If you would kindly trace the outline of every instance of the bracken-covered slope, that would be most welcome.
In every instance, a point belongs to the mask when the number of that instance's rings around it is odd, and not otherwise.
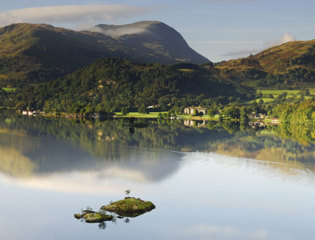
[[[69,73],[78,68],[85,66],[102,57],[117,57],[128,58],[137,62],[162,63],[166,64],[180,62],[204,63],[210,61],[191,49],[178,32],[163,23],[157,22],[142,22],[131,25],[126,25],[127,29],[134,28],[130,26],[139,26],[145,25],[145,33],[136,31],[120,34],[119,37],[103,33],[100,28],[109,28],[104,25],[100,25],[88,31],[75,31],[67,29],[54,27],[50,25],[38,24],[15,24],[0,28],[0,80],[22,80],[30,82],[49,81]]]
[[[231,79],[248,81],[249,80],[261,80],[261,84],[265,79],[265,84],[284,83],[293,84],[297,82],[310,82],[314,83],[315,79],[315,39],[308,41],[294,41],[270,48],[255,55],[244,58],[223,62],[216,64],[215,68],[222,77]]]

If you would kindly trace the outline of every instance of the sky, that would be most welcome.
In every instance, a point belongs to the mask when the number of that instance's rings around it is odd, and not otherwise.
[[[71,0],[0,0],[0,27],[13,23],[21,22],[38,23],[47,23],[55,26],[81,30],[100,23],[111,24],[125,24],[145,20],[156,20],[164,22],[181,33],[191,47],[214,62],[247,56],[258,52],[266,48],[293,40],[308,40],[315,39],[315,0],[309,0],[179,0]]]

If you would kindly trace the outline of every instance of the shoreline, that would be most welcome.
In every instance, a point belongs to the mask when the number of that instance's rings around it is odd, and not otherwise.
[[[0,110],[14,110],[18,112],[21,116],[30,117],[38,117],[36,116],[46,117],[74,119],[102,120],[109,119],[144,119],[167,120],[202,121],[208,121],[217,122],[224,121],[237,122],[241,122],[241,119],[233,119],[225,117],[220,118],[219,114],[213,117],[209,116],[202,116],[184,115],[184,114],[168,117],[160,118],[159,114],[165,114],[168,112],[152,112],[145,114],[143,113],[133,112],[123,115],[119,112],[111,114],[103,114],[105,115],[95,114],[90,116],[86,116],[78,114],[58,113],[60,114],[50,112],[50,113],[41,112],[35,111],[21,111],[13,109],[3,108],[0,107]],[[279,119],[271,118],[257,119],[253,119],[249,118],[248,125],[252,127],[257,126],[276,125],[280,125],[281,123]]]

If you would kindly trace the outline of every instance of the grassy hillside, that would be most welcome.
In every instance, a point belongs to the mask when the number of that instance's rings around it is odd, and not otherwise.
[[[314,72],[315,68],[315,39],[310,41],[295,41],[286,43],[279,46],[273,47],[266,50],[256,55],[255,58],[260,64],[266,72],[273,74],[286,74],[291,72],[297,69],[302,69],[309,70]]]
[[[90,63],[96,59],[105,55],[112,56],[117,56],[112,51],[118,49],[118,45],[112,39],[101,34],[93,33],[83,33],[55,27],[49,25],[27,24],[14,24],[0,29],[0,79],[5,80],[22,80],[28,82],[49,81],[85,65]],[[123,56],[122,52],[118,54]]]
[[[254,85],[263,86],[274,86],[278,85],[279,88],[291,86],[294,87],[298,85],[302,86],[306,84],[313,85],[315,82],[315,40],[309,41],[294,41],[270,48],[258,54],[244,58],[222,62],[215,65],[217,72],[221,77],[241,81],[246,84],[250,82],[254,83]]]
[[[129,34],[116,38],[97,31],[75,31],[67,29],[54,27],[50,25],[38,24],[15,24],[0,28],[0,84],[4,82],[10,83],[21,80],[25,82],[35,82],[50,81],[58,77],[63,76],[79,68],[90,64],[96,60],[105,57],[117,57],[128,58],[138,62],[165,63],[173,63],[185,61],[199,63],[210,62],[208,60],[192,50],[178,32],[163,23],[153,22],[147,25],[151,34]]]

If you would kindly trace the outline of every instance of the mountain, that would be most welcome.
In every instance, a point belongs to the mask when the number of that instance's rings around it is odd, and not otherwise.
[[[165,24],[160,22],[140,22],[133,24],[116,26],[100,25],[96,26],[92,29],[83,31],[75,31],[43,24],[13,24],[0,29],[0,79],[5,80],[20,80],[31,82],[50,81],[87,65],[98,59],[105,57],[117,57],[128,58],[137,62],[162,63],[167,64],[180,62],[205,63],[210,61],[191,49],[181,35],[173,29]],[[123,33],[117,36],[107,33],[111,31]],[[141,27],[144,31],[138,32],[133,30]],[[128,30],[125,34],[123,32],[126,28]]]
[[[93,33],[83,33],[55,27],[49,25],[27,24],[14,24],[0,29],[0,73],[4,79],[15,80],[22,80],[30,82],[47,81],[54,79],[66,73],[68,73],[105,55],[113,56],[117,55],[118,51],[111,51],[108,46],[119,48],[114,40],[101,34]]]
[[[95,26],[91,31],[99,32],[118,40],[120,44],[133,51],[132,56],[138,61],[142,60],[142,62],[161,62],[167,64],[177,62],[189,62],[199,64],[209,62],[209,60],[201,56],[187,45],[187,43],[184,39],[176,30],[161,22],[155,21],[144,21],[126,25],[105,25],[103,24]]]
[[[107,58],[98,60],[90,65],[55,81],[28,88],[24,88],[21,92],[17,92],[13,101],[8,102],[12,106],[16,106],[23,109],[27,107],[34,109],[45,109],[48,113],[55,110],[69,113],[104,112],[116,111],[126,107],[136,109],[142,106],[160,106],[161,110],[165,110],[175,106],[185,106],[198,105],[203,101],[211,101],[222,102],[235,99],[238,100],[251,98],[254,95],[252,90],[232,81],[222,81],[214,77],[211,72],[199,65],[183,63],[172,65],[150,64],[137,64],[133,63],[129,60],[117,58]]]
[[[273,86],[277,84],[290,85],[300,83],[315,83],[315,39],[308,41],[295,41],[272,47],[261,52],[255,55],[244,58],[222,62],[215,64],[215,70],[222,78],[231,79],[247,82],[250,81],[255,81],[258,85]]]

